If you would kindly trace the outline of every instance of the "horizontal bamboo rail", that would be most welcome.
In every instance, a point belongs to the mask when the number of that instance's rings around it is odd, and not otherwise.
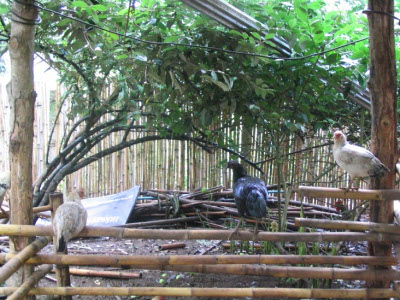
[[[400,190],[367,190],[363,189],[355,190],[347,190],[335,188],[320,187],[300,186],[298,190],[301,197],[302,196],[310,197],[331,198],[356,199],[357,200],[400,200]]]
[[[33,256],[43,248],[49,243],[49,238],[45,237],[38,238],[26,247],[0,268],[0,284],[4,283],[7,279],[19,269],[27,260]]]
[[[302,267],[280,266],[269,266],[242,264],[238,264],[234,265],[230,264],[224,265],[199,265],[141,265],[134,267],[138,269],[183,272],[189,272],[211,274],[231,275],[262,276],[267,276],[281,278],[305,278],[309,279],[354,280],[377,281],[377,280],[392,281],[400,279],[400,271],[392,270],[380,270],[377,273],[376,270],[360,269],[353,268],[351,269],[333,268],[321,267]]]
[[[14,293],[7,298],[7,300],[18,300],[23,299],[24,296],[28,294],[28,293],[44,276],[50,272],[53,267],[52,265],[44,265],[33,273]]]
[[[193,217],[176,218],[166,219],[151,221],[142,222],[130,223],[122,225],[120,225],[117,227],[131,228],[148,226],[161,225],[173,224],[186,222],[190,222],[195,221],[200,219],[200,217],[198,216],[191,216]]]
[[[395,257],[365,256],[326,256],[304,255],[247,255],[243,256],[239,255],[208,255],[204,256],[194,255],[174,255],[166,256],[136,255],[115,255],[111,256],[107,255],[72,255],[50,254],[38,254],[25,262],[28,264],[33,264],[37,265],[42,264],[71,265],[110,266],[131,266],[147,264],[148,265],[171,265],[218,264],[310,264],[317,265],[315,264],[366,265],[397,265],[397,260]],[[0,263],[6,262],[13,258],[16,254],[0,254]]]
[[[214,240],[228,240],[233,231],[231,230],[206,230],[202,229],[196,230],[171,230],[149,229],[133,229],[114,227],[102,227],[86,226],[78,236],[81,237],[100,237],[105,236],[123,239],[160,239],[193,240],[203,239]],[[255,240],[262,241],[280,241],[309,242],[342,241],[400,241],[400,235],[376,233],[338,232],[316,232],[304,233],[296,232],[292,233],[282,232],[260,232],[255,235]],[[53,230],[51,226],[15,225],[0,225],[0,235],[17,236],[53,236]],[[239,231],[232,235],[232,240],[253,240],[253,232],[247,231]]]
[[[392,289],[325,289],[279,288],[188,288],[166,287],[66,287],[43,287],[32,289],[28,295],[54,295],[71,296],[75,295],[94,296],[102,295],[105,296],[149,296],[204,297],[224,297],[228,298],[239,297],[269,297],[282,298],[286,297],[303,298],[327,298],[350,299],[359,298],[357,299],[380,298],[395,298],[400,296],[398,292]],[[0,290],[0,295],[9,295],[17,289],[16,287],[2,287]]]
[[[45,206],[35,207],[33,208],[33,212],[34,214],[46,211],[52,210],[52,206],[51,205],[47,205]],[[4,218],[8,218],[9,216],[9,212],[5,212],[7,213],[0,213],[0,219]]]
[[[366,231],[386,233],[400,234],[400,226],[393,224],[388,224],[369,222],[348,221],[336,220],[323,220],[304,218],[295,218],[295,223],[297,226],[301,226],[319,228],[328,229],[343,230],[362,231]]]

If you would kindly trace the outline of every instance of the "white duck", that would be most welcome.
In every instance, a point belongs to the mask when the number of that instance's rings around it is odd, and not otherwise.
[[[356,177],[364,178],[365,177],[381,177],[390,171],[382,162],[369,151],[367,149],[348,143],[345,134],[339,130],[334,133],[334,138],[333,155],[336,162],[342,169],[349,173],[351,179],[347,191],[352,187],[353,182]]]

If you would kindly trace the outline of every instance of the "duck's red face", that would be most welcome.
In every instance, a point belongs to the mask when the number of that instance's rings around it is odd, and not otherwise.
[[[340,131],[336,131],[334,134],[334,139],[336,143],[336,141],[339,142],[344,142],[346,139],[345,135]]]

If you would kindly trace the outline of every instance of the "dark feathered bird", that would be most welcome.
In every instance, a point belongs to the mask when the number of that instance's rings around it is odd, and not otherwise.
[[[267,215],[268,195],[267,187],[264,181],[260,178],[249,176],[243,166],[236,161],[228,161],[227,168],[233,169],[233,181],[234,179],[233,193],[236,205],[241,218],[239,223],[232,234],[236,232],[242,223],[244,217],[256,218],[255,235],[257,232],[259,220]]]

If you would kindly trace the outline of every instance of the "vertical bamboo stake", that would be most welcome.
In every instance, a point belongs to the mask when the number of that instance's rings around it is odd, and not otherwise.
[[[69,266],[56,266],[56,270],[57,284],[58,287],[67,287],[71,285],[70,278],[69,270]],[[50,195],[50,202],[53,208],[52,213],[52,219],[54,219],[54,217],[55,213],[58,208],[63,202],[63,195],[60,193],[54,193]],[[61,299],[64,300],[72,300],[72,296],[62,296]],[[53,240],[55,252],[56,252],[56,241],[54,236]],[[64,253],[66,254],[68,253],[67,246]]]
[[[198,167],[197,165],[196,158],[196,147],[193,145],[191,148],[191,160],[192,168],[191,166],[192,172],[191,188],[192,192],[196,187],[197,177],[196,178],[197,173],[196,171]]]
[[[173,189],[179,189],[179,178],[178,174],[179,166],[179,150],[180,142],[178,141],[174,141],[174,152],[175,156],[174,161],[174,165],[173,169],[174,173],[173,178],[174,178],[173,183]]]
[[[186,175],[185,168],[185,162],[186,146],[185,148],[186,143],[185,141],[181,141],[180,144],[181,145],[180,150],[181,151],[180,154],[181,155],[180,159],[180,163],[179,182],[180,182],[179,186],[181,190],[185,190],[185,179]]]

